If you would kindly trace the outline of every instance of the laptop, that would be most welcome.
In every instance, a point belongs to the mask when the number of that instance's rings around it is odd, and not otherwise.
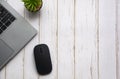
[[[6,2],[2,0],[0,0],[0,70],[16,55],[17,55],[20,50],[34,37],[37,33],[37,32],[25,19],[21,16]]]

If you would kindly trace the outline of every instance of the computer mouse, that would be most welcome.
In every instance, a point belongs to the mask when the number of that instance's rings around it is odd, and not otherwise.
[[[48,46],[45,44],[40,44],[34,47],[34,56],[37,70],[40,75],[45,75],[49,74],[52,70],[52,64],[51,60],[50,53]]]

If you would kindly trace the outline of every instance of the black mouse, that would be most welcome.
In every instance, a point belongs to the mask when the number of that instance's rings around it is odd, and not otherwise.
[[[49,74],[52,70],[52,64],[49,50],[48,46],[45,44],[41,44],[36,46],[35,45],[34,52],[34,56],[37,70],[40,75],[45,75]]]

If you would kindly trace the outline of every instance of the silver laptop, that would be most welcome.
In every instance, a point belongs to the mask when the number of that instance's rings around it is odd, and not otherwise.
[[[17,54],[30,40],[36,35],[37,31],[22,17],[6,2],[2,0],[0,0],[0,71],[16,54],[17,56]]]

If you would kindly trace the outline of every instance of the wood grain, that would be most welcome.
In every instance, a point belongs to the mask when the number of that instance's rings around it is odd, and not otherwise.
[[[96,13],[95,9],[96,5],[96,1],[94,0],[76,0],[76,14],[75,19],[76,17],[75,21],[76,23],[75,30],[76,28],[75,32],[76,36],[75,37],[76,40],[75,45],[76,49],[75,52],[76,50],[75,61],[76,59],[75,68],[76,70],[75,71],[76,75],[75,76],[76,78],[74,79],[98,79],[98,69],[97,64],[98,66],[97,61],[97,43],[96,45],[97,41],[97,27],[95,23],[96,23],[96,18],[95,13]]]
[[[116,79],[116,55],[115,51],[116,53],[115,38],[116,38],[115,35],[116,19],[116,0],[100,0],[99,3],[99,60],[100,64],[99,65],[100,75],[100,79]]]
[[[58,0],[58,79],[74,79],[74,0]]]

